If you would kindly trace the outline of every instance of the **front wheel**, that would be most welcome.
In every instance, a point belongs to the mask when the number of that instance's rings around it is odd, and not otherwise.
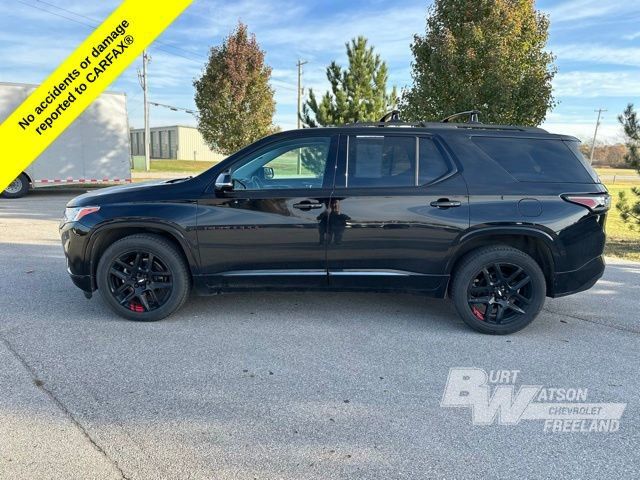
[[[22,197],[28,193],[30,187],[30,183],[28,177],[22,172],[14,181],[9,184],[2,194],[6,198],[18,198]]]
[[[522,329],[534,320],[543,306],[546,294],[546,282],[542,271],[536,261],[524,252],[508,246],[498,246],[479,249],[468,254],[454,273],[451,296],[459,315],[468,326],[483,333],[498,334],[509,334]]]
[[[96,274],[98,289],[102,297],[112,310],[121,316],[131,320],[142,321],[156,321],[168,316],[180,308],[185,302],[190,290],[190,275],[186,264],[180,252],[169,242],[163,238],[155,235],[141,234],[126,237],[113,243],[104,253],[100,259]]]

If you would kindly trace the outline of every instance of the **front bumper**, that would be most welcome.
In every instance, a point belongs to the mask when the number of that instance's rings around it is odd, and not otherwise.
[[[77,222],[62,222],[59,229],[61,237],[62,244],[67,264],[67,269],[72,281],[77,287],[86,292],[92,292],[94,289],[89,267],[87,261],[85,261],[85,250],[89,235],[89,228]]]
[[[67,269],[70,277],[73,283],[79,288],[85,292],[90,293],[93,291],[92,285],[92,279],[90,275],[80,275],[74,274],[68,269]]]
[[[555,272],[553,279],[553,285],[549,293],[549,297],[560,297],[580,292],[590,288],[602,277],[605,267],[604,257],[602,255],[593,259],[578,269],[572,271],[562,272]]]

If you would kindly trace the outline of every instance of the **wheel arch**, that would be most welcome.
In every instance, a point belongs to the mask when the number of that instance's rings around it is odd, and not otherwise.
[[[446,266],[446,273],[453,276],[462,259],[469,253],[479,248],[501,244],[513,247],[531,256],[540,267],[544,274],[547,287],[547,294],[551,293],[557,259],[562,255],[557,242],[551,234],[534,228],[522,227],[523,228],[515,227],[511,228],[490,228],[474,231],[462,236]]]
[[[30,185],[30,188],[34,188],[34,184],[33,179],[32,179],[30,174],[26,171],[22,171],[21,174],[24,174],[28,180]]]
[[[167,224],[156,222],[119,222],[100,227],[93,232],[87,244],[85,256],[88,260],[88,268],[91,278],[92,290],[97,288],[95,279],[98,263],[105,250],[116,241],[135,234],[150,234],[159,236],[173,244],[186,262],[192,277],[198,272],[199,265],[189,240],[179,228]]]

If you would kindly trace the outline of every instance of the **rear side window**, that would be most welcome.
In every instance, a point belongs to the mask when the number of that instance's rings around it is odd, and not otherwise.
[[[578,141],[565,141],[564,143],[569,147],[572,152],[580,161],[584,167],[588,172],[595,183],[601,183],[599,176],[589,163],[580,150]]]
[[[370,187],[415,186],[416,170],[416,138],[409,136],[365,136],[349,136],[348,165],[348,186],[355,187]]]
[[[426,138],[419,138],[419,184],[424,185],[428,184],[448,173],[450,169],[449,163],[448,163],[432,139]]]
[[[568,145],[563,140],[499,137],[472,137],[472,141],[487,155],[495,161],[518,181],[525,182],[581,183],[593,183],[594,180],[580,160],[576,157]]]

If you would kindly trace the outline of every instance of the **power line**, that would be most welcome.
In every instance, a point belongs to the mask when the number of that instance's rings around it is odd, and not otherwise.
[[[274,86],[288,90],[295,91],[297,90],[296,87],[287,84],[279,80],[276,80],[272,79],[271,82]]]
[[[45,9],[21,0],[15,0],[19,3],[30,7],[45,13],[65,19],[92,29],[97,28],[97,25],[91,24]],[[152,47],[156,49],[175,56],[180,57],[198,64],[202,65],[201,61],[165,49],[157,46]],[[42,0],[37,0],[42,3],[53,6],[61,10],[83,18],[95,21],[89,17],[74,12],[70,10],[55,6],[46,2],[42,2]],[[156,40],[156,43],[164,45],[170,48],[179,49],[185,52],[189,52],[185,50]],[[204,61],[205,57],[198,56]],[[191,54],[195,56],[198,54]]]
[[[99,20],[73,11],[48,2],[43,0],[35,0],[40,3],[71,14],[99,24]],[[198,54],[192,52],[188,50],[170,44],[159,40],[155,40],[155,43],[166,46],[166,47],[181,51],[189,55],[192,55],[201,59],[206,60],[206,58]],[[54,13],[44,9],[40,9],[41,11],[54,14]],[[94,28],[98,25],[93,25],[83,24]],[[62,18],[68,18],[67,16]]]
[[[25,2],[21,0],[16,0],[16,2],[30,7],[40,11],[43,12],[48,13],[55,16],[66,19],[79,24],[90,27],[95,29],[96,27],[92,25],[89,25],[76,19],[71,18],[45,9],[40,8],[35,5]]]
[[[150,100],[149,104],[155,106],[163,107],[169,109],[173,111],[183,111],[190,114],[196,116],[197,114],[196,110],[184,108],[156,102],[151,102]]]
[[[162,48],[156,45],[150,47],[168,54],[185,59],[192,62],[202,65],[208,58],[179,47],[163,42],[159,40],[155,40],[154,44],[164,45],[166,48]],[[30,7],[42,12],[62,18],[95,30],[98,25],[93,23],[89,23],[46,9],[40,7],[22,0],[15,0],[19,3]],[[93,18],[59,6],[43,0],[35,0],[45,5],[75,16],[82,18],[91,22],[99,23],[99,21]],[[276,87],[291,90],[296,90],[295,87],[287,85],[281,82],[279,86],[277,82],[272,81]],[[170,48],[181,51],[193,57],[188,57],[165,49]]]

